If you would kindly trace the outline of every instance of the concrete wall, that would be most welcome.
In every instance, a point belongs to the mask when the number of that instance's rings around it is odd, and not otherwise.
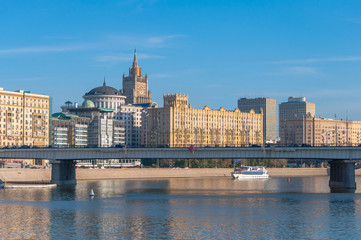
[[[144,168],[142,169],[136,168],[132,169],[98,169],[88,170],[78,169],[77,174],[77,180],[102,179],[130,178],[174,178],[187,177],[185,178],[194,177],[225,177],[223,176],[231,177],[231,173],[234,169],[225,169],[221,168],[215,169],[181,169],[164,168],[154,169]]]
[[[141,169],[136,168],[132,169],[76,169],[76,176],[77,180],[89,180],[112,179],[119,179],[140,178],[144,179],[149,178],[154,178],[199,177],[231,177],[231,173],[234,169],[227,168],[185,169],[171,169],[167,168],[153,169],[145,168]],[[8,182],[50,182],[51,178],[51,169],[0,169],[0,178]],[[316,176],[327,176],[327,169],[323,168],[268,168],[268,172],[271,177],[293,177]],[[361,175],[361,169],[356,171],[356,175]]]
[[[7,182],[50,182],[51,178],[51,169],[25,169],[17,168],[19,169],[5,168],[1,168],[0,171],[0,179],[4,180]]]

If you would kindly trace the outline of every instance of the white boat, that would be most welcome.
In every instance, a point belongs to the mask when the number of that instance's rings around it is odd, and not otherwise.
[[[269,176],[265,167],[251,166],[242,166],[234,169],[234,172],[232,172],[233,179],[255,179],[253,178],[260,179],[265,179],[269,178]]]

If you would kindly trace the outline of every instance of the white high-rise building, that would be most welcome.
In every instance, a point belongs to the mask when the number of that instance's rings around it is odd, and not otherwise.
[[[118,108],[118,112],[116,112],[114,117],[115,119],[124,121],[125,135],[125,144],[128,146],[132,146],[137,147],[141,146],[142,128],[142,113],[143,107],[136,106],[132,105],[123,105]]]

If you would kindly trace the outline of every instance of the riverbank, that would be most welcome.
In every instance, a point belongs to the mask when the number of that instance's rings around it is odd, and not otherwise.
[[[123,168],[124,169],[76,169],[76,176],[77,180],[90,180],[113,179],[134,179],[157,178],[184,178],[207,177],[230,177],[233,169],[229,168],[196,168],[190,169],[178,168],[172,169],[174,168],[131,168],[127,169]],[[0,169],[0,178],[8,182],[37,183],[49,183],[51,179],[51,169]],[[267,168],[270,177],[297,177],[320,176],[327,176],[327,168]],[[357,170],[355,175],[361,175],[361,171]]]

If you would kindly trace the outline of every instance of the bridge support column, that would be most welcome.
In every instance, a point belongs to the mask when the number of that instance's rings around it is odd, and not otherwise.
[[[330,177],[329,186],[332,193],[354,193],[356,189],[355,174],[355,161],[351,160],[333,160],[329,162],[330,164]]]
[[[51,160],[50,163],[52,164],[52,168],[51,183],[59,185],[75,185],[76,183],[76,170],[75,168],[76,162],[72,160]]]

